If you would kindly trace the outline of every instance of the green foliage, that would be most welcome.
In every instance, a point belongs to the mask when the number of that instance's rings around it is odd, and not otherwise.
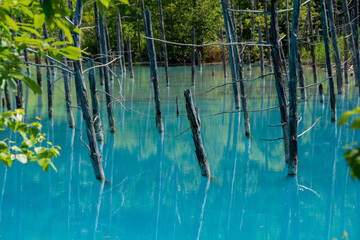
[[[344,156],[349,166],[352,170],[351,175],[354,179],[356,176],[360,181],[360,147],[357,143],[353,143],[345,147],[349,151],[345,152]],[[351,116],[356,115],[360,113],[360,107],[358,107],[354,109],[354,110],[346,112],[343,114],[338,124],[343,125],[349,120]],[[356,117],[352,122],[350,128],[356,130],[360,129],[360,117]]]
[[[23,164],[27,164],[29,162],[36,162],[41,166],[44,171],[48,171],[50,165],[56,172],[56,168],[51,161],[51,157],[57,157],[59,154],[60,146],[53,146],[52,143],[48,142],[49,147],[38,146],[45,140],[45,134],[40,133],[42,126],[39,122],[24,123],[24,112],[21,108],[16,110],[7,112],[0,114],[0,133],[4,133],[0,137],[11,136],[0,141],[0,161],[9,167],[12,165],[13,161],[17,160]],[[19,139],[19,137],[23,140],[19,143],[10,140],[13,138]]]

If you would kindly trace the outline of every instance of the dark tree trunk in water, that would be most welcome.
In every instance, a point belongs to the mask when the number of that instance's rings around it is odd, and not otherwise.
[[[291,36],[290,48],[289,67],[289,151],[288,175],[292,176],[297,175],[298,157],[298,145],[297,136],[298,126],[297,103],[297,81],[296,70],[297,60],[298,36],[299,20],[301,1],[299,0],[294,0],[293,11],[292,25]]]
[[[313,78],[313,82],[316,83],[317,83],[317,75],[315,51],[314,40],[314,35],[312,21],[311,7],[310,2],[307,3],[308,13],[309,30],[310,40],[310,47],[312,62]]]
[[[230,47],[234,50],[232,50],[236,66],[237,80],[239,81],[240,89],[240,93],[241,105],[243,113],[244,119],[245,135],[249,137],[251,135],[249,117],[247,109],[247,103],[245,85],[242,74],[242,68],[241,61],[238,48],[235,44]],[[228,4],[226,1],[222,1],[224,20],[228,22],[229,23],[224,26],[228,29],[227,35],[229,36],[229,43],[233,43],[233,39],[235,42],[237,38],[235,34],[235,30],[231,21],[231,19],[228,13],[228,11],[224,10],[228,8]]]
[[[89,83],[91,92],[92,108],[92,118],[97,141],[103,141],[104,139],[103,133],[102,130],[102,125],[100,113],[98,97],[97,96],[96,86],[95,75],[95,71],[96,70],[93,69],[89,70]],[[90,68],[94,66],[94,64],[93,60],[88,60],[88,67]]]
[[[103,69],[104,75],[104,80],[106,96],[106,101],[108,117],[110,132],[112,133],[116,132],[115,131],[114,115],[113,110],[111,97],[110,82],[108,70],[105,66]],[[104,28],[104,19],[102,15],[103,11],[99,11],[99,22],[100,30],[101,44],[102,52],[107,54],[106,39]],[[102,58],[103,64],[107,64],[107,59],[108,58],[104,57]],[[104,8],[104,6],[99,6],[100,8]]]
[[[10,111],[12,110],[11,103],[10,95],[8,89],[7,85],[5,85],[4,90],[5,99],[6,103],[7,110]]]
[[[328,14],[328,18],[329,22],[332,41],[333,51],[335,60],[336,70],[336,76],[337,82],[338,94],[342,94],[344,93],[343,84],[342,74],[341,63],[341,59],[339,47],[336,33],[336,29],[334,21],[334,17],[332,0],[327,0]]]
[[[328,74],[330,91],[330,95],[331,115],[331,122],[335,122],[337,118],[336,115],[336,105],[335,92],[335,88],[334,84],[331,60],[330,46],[329,39],[328,30],[327,19],[325,3],[325,0],[320,0],[321,14],[321,19],[323,31],[324,44],[325,48],[326,60],[326,66]]]
[[[195,48],[193,45],[191,48],[191,68],[192,66],[191,70],[192,76],[191,74],[192,78],[192,86],[196,85],[195,84]],[[192,27],[192,45],[196,44],[195,43],[195,27]]]
[[[195,151],[201,171],[202,176],[209,177],[211,176],[210,171],[210,170],[205,151],[202,141],[200,130],[201,125],[197,108],[194,107],[192,96],[190,89],[185,89],[184,94],[186,102],[186,107],[188,119],[190,123],[190,126],[192,131],[194,144],[195,144]]]
[[[71,90],[71,86],[70,82],[69,75],[66,71],[63,71],[64,86],[65,96],[66,106],[67,114],[68,124],[70,128],[74,128],[75,126],[75,124],[72,109]],[[59,39],[60,41],[64,41],[65,40],[63,34],[63,33],[60,29],[59,34]],[[67,62],[65,57],[63,55],[62,59],[64,64],[67,65]]]
[[[47,87],[48,106],[48,117],[51,118],[53,117],[53,88],[51,80],[51,76],[50,69],[48,66],[46,69]],[[45,39],[47,39],[49,38],[47,30],[46,24],[43,24],[43,30]],[[47,58],[45,58],[45,64],[49,66],[49,62]],[[51,62],[50,65],[52,65]]]
[[[176,100],[176,113],[178,117],[180,115],[179,106],[179,100],[177,95]]]
[[[168,65],[168,58],[167,47],[165,42],[163,42],[164,54],[164,63],[165,69],[166,85],[169,86],[169,82]],[[161,0],[159,0],[159,7],[160,19],[160,23],[162,39],[164,41],[166,40],[165,31],[163,16],[162,4]]]
[[[269,33],[268,18],[268,14],[264,14],[265,29],[265,33],[266,41],[269,42],[270,40]],[[269,62],[269,66],[271,63],[271,58],[270,47],[267,47],[267,50],[266,55]],[[263,0],[264,10],[266,12],[268,11],[267,6],[267,0]]]
[[[95,0],[94,5],[94,13],[95,27],[96,31],[97,47],[97,51],[99,55],[100,59],[102,59],[104,53],[102,52],[101,43],[100,31],[99,20],[99,14],[97,4]],[[99,68],[100,81],[100,85],[104,85],[104,79],[103,68]]]
[[[200,48],[198,51],[198,66],[200,73],[202,70],[202,58]]]
[[[280,110],[282,129],[284,144],[285,158],[285,162],[288,163],[289,157],[289,149],[288,126],[288,112],[286,92],[285,82],[283,77],[283,73],[281,67],[281,62],[279,41],[278,18],[278,13],[277,15],[278,7],[278,0],[271,0],[271,13],[270,40],[273,45],[272,49],[273,69],[275,77],[275,83],[278,99]]]
[[[301,99],[305,100],[306,98],[306,91],[304,87],[304,77],[302,65],[301,52],[301,48],[299,43],[296,52],[297,50],[297,69],[299,85],[301,87],[300,89],[301,95]]]
[[[42,79],[41,68],[37,66],[36,69],[36,75],[37,83],[42,90]],[[41,65],[41,59],[37,53],[35,53],[35,64],[37,64]]]
[[[130,74],[130,78],[132,78],[133,80],[134,76],[133,66],[132,59],[131,42],[130,35],[127,35],[127,43],[128,59],[128,65]]]
[[[161,108],[160,93],[158,83],[158,75],[156,57],[155,48],[154,44],[152,27],[151,18],[151,13],[149,9],[147,7],[146,12],[146,21],[145,21],[147,24],[146,29],[147,37],[151,39],[147,39],[148,50],[149,54],[151,71],[151,79],[153,83],[154,91],[154,95],[156,114],[156,126],[158,130],[158,132],[164,132],[164,131]]]
[[[119,10],[117,15],[118,21],[118,28],[120,40],[120,45],[117,45],[121,48],[121,52],[118,54],[121,54],[121,58],[122,68],[124,73],[126,72],[125,59],[125,55],[124,44],[122,28],[121,20],[121,16]]]
[[[221,46],[222,50],[222,54],[223,66],[224,78],[227,78],[226,64],[226,60],[225,49],[223,45]],[[223,29],[221,27],[220,30],[220,38],[222,43],[224,43],[223,33]]]
[[[345,84],[347,84],[349,83],[348,70],[348,53],[349,49],[348,44],[347,32],[345,26],[343,26],[343,34],[344,50],[344,64],[343,68],[344,70],[344,74]],[[345,23],[345,21],[342,22]]]
[[[358,86],[360,85],[360,62],[359,43],[359,29],[358,31],[359,26],[359,22],[358,18],[359,16],[359,2],[358,0],[354,0],[354,8],[352,12],[353,18],[352,16],[353,21],[352,27],[354,39],[354,51],[356,55],[357,62],[357,66],[356,70],[354,67],[354,71],[357,71],[357,81],[355,81],[355,85]],[[359,86],[359,90],[360,92],[360,88]]]
[[[141,45],[140,30],[139,19],[138,4],[138,0],[136,0],[136,11],[137,27],[138,43],[139,57],[139,61],[140,63],[142,59],[141,52]]]
[[[320,100],[319,98],[320,103],[324,103],[324,96],[322,84],[320,84],[319,87],[319,92]]]
[[[234,97],[235,107],[237,109],[241,108],[240,107],[240,102],[238,89],[236,81],[237,81],[237,75],[235,63],[234,56],[233,46],[229,45],[228,44],[229,59],[231,68],[232,78],[232,83]],[[227,8],[223,5],[225,4],[224,0],[222,0],[222,5],[223,15],[225,27],[225,31],[228,43],[233,42],[229,31],[229,27]]]
[[[83,117],[85,121],[86,125],[86,131],[89,143],[90,153],[91,162],[95,173],[96,178],[101,180],[105,180],[105,177],[101,161],[101,155],[99,152],[97,143],[95,135],[95,132],[88,100],[86,86],[82,70],[81,60],[74,61],[75,82],[77,94],[79,95]],[[82,0],[77,0],[75,16],[74,21],[74,25],[78,27],[81,25],[82,11],[83,7]],[[80,48],[80,38],[79,33],[73,32],[74,40],[74,46]]]
[[[259,49],[260,47],[260,63],[261,71],[261,75],[264,75],[264,59],[263,48],[260,44]],[[259,43],[260,42],[262,42],[262,36],[261,29],[260,25],[258,25]]]
[[[119,22],[116,23],[117,39],[117,47],[119,58],[118,63],[119,61],[119,65],[120,73],[124,73],[124,71],[122,61],[122,44],[120,34],[120,26]],[[126,70],[125,71],[126,73]]]
[[[18,79],[16,80],[17,84],[17,92],[15,97],[16,101],[16,108],[18,109],[23,108],[23,88],[22,81]]]

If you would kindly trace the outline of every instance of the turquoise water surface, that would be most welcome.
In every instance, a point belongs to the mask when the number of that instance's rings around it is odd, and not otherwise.
[[[67,124],[62,78],[55,82],[54,117],[51,121],[47,116],[47,96],[39,97],[27,92],[26,105],[27,121],[34,121],[36,116],[40,117],[48,140],[62,147],[61,156],[53,160],[58,171],[43,172],[37,164],[23,165],[17,162],[10,168],[0,165],[0,239],[326,239],[341,238],[346,230],[349,239],[360,239],[360,183],[351,179],[343,154],[342,146],[355,141],[360,142],[359,135],[346,126],[339,127],[330,122],[329,95],[321,105],[313,87],[307,90],[309,101],[300,103],[298,111],[302,119],[299,123],[299,134],[307,129],[318,117],[322,117],[315,127],[299,139],[299,168],[297,177],[287,177],[282,140],[270,142],[261,140],[281,137],[281,128],[268,126],[280,124],[279,109],[250,113],[252,138],[245,137],[242,114],[238,113],[207,116],[215,113],[234,110],[233,98],[231,85],[219,88],[207,94],[202,94],[213,87],[225,83],[221,65],[203,66],[202,74],[197,71],[195,87],[191,87],[191,68],[187,66],[170,67],[170,87],[166,88],[163,68],[159,69],[162,106],[165,134],[157,134],[152,86],[149,81],[149,68],[145,66],[135,66],[135,80],[122,77],[113,83],[113,93],[117,98],[121,92],[125,109],[117,101],[114,107],[117,126],[115,135],[109,133],[105,108],[105,94],[99,91],[106,140],[100,146],[105,174],[109,182],[104,184],[95,179],[87,148],[80,140],[80,136],[87,141],[80,110],[74,107],[76,130],[68,129]],[[183,94],[184,88],[190,88],[193,93],[195,104],[200,110],[203,140],[213,179],[209,180],[201,176],[190,131],[177,136],[189,127]],[[246,82],[249,110],[269,108],[277,105],[274,77],[270,77]],[[351,77],[351,84],[346,85],[346,95],[337,97],[338,118],[347,110],[358,106],[359,95]],[[251,73],[246,72],[244,77],[250,79],[259,76],[259,70],[256,66]],[[179,96],[181,117],[176,116],[175,96]],[[312,73],[308,69],[305,76],[308,84],[312,84]],[[324,71],[319,69],[319,80],[324,79]],[[75,91],[73,85],[73,105],[76,105]],[[214,78],[211,73],[214,67],[216,73]]]

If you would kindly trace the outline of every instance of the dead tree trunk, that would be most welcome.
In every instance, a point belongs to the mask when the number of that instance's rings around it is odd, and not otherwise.
[[[105,88],[106,96],[106,101],[108,117],[110,132],[113,133],[115,132],[114,114],[113,111],[111,95],[109,74],[107,67],[103,67],[104,79]],[[99,21],[100,31],[101,45],[102,51],[104,54],[108,52],[107,50],[106,43],[106,38],[104,28],[104,19],[103,15],[104,13],[104,9],[103,11],[99,11]],[[103,64],[107,64],[107,57],[103,57],[102,60]],[[102,4],[101,8],[105,8]]]
[[[223,45],[220,47],[222,48],[222,52],[223,66],[224,77],[226,80],[227,76],[226,65],[226,60],[225,49]],[[224,43],[223,33],[223,29],[221,27],[220,30],[220,38],[222,43]]]
[[[338,41],[336,33],[336,29],[334,21],[334,17],[332,0],[327,0],[328,13],[328,17],[330,28],[333,49],[335,61],[336,69],[336,76],[337,82],[338,94],[344,94],[343,83],[342,75],[341,62],[340,52],[339,48]]]
[[[198,48],[198,66],[200,73],[202,70],[202,57],[201,52]]]
[[[120,73],[124,73],[124,71],[122,61],[122,49],[120,33],[120,26],[119,22],[116,23],[117,37],[117,48],[119,56],[119,65]],[[125,71],[126,73],[126,70]]]
[[[89,143],[90,156],[92,165],[93,166],[96,178],[101,180],[105,180],[105,177],[101,161],[101,155],[98,150],[98,147],[95,135],[94,125],[93,125],[87,94],[86,86],[82,70],[82,65],[80,60],[74,62],[75,81],[77,94],[79,95],[81,102],[81,106],[83,117],[85,121],[86,125],[86,131]],[[80,27],[81,23],[83,5],[81,0],[77,0],[74,20],[74,24],[76,27]],[[73,32],[74,40],[74,46],[80,48],[80,38],[79,33]]]
[[[264,59],[263,48],[260,44],[259,48],[260,50],[260,63],[261,71],[261,75],[264,75]],[[258,25],[259,43],[260,42],[262,42],[262,36],[261,29],[260,25]]]
[[[91,94],[92,106],[92,119],[96,136],[96,140],[99,141],[103,141],[104,139],[102,128],[101,116],[100,115],[99,103],[97,95],[96,87],[95,74],[95,70],[90,68],[88,77],[89,77],[89,82]],[[88,67],[91,68],[95,66],[93,60],[88,60]]]
[[[289,13],[290,12],[286,11],[286,18],[287,34],[287,39],[288,51],[288,55],[290,55],[290,33],[289,18]],[[288,2],[288,0],[286,0],[285,7],[287,9],[289,9]]]
[[[141,62],[142,58],[141,53],[141,45],[140,30],[139,18],[138,5],[138,0],[136,0],[136,13],[137,25],[137,29],[138,43],[139,59],[138,58],[139,62]]]
[[[166,85],[169,86],[169,81],[168,64],[168,58],[166,42],[163,42],[164,56],[165,75],[166,81]],[[162,4],[161,0],[159,0],[159,7],[160,19],[160,23],[162,39],[164,41],[166,40],[165,31],[163,16]]]
[[[195,151],[201,171],[202,176],[209,177],[211,176],[210,171],[209,164],[208,164],[206,155],[205,150],[203,145],[200,131],[201,125],[198,112],[198,109],[194,107],[192,96],[190,89],[185,89],[184,94],[186,102],[186,107],[188,119],[190,123],[190,125],[193,135],[193,139],[195,147]]]
[[[359,43],[359,29],[358,31],[359,23],[359,19],[358,21],[359,13],[359,2],[358,0],[354,0],[353,18],[352,17],[353,21],[352,27],[354,39],[354,51],[356,56],[357,62],[357,66],[356,70],[354,67],[354,71],[357,71],[357,78],[355,82],[355,86],[360,86],[360,62]],[[360,91],[360,87],[359,87],[359,91]]]
[[[196,85],[195,84],[195,46],[194,48],[195,42],[195,27],[192,27],[192,39],[191,56],[191,68],[192,66],[191,70],[192,76],[191,74],[192,78],[192,86]]]
[[[332,69],[330,47],[328,31],[327,18],[326,11],[325,0],[320,0],[321,14],[321,19],[323,31],[324,44],[325,48],[326,60],[326,66],[328,74],[330,91],[330,95],[331,115],[331,122],[335,122],[337,118],[336,115],[336,106],[335,89]]]
[[[17,92],[15,97],[16,103],[16,108],[18,109],[23,108],[23,88],[22,81],[18,79],[16,80],[17,84]]]
[[[37,66],[36,67],[36,75],[37,83],[42,90],[42,79],[41,68]],[[35,53],[35,64],[41,65],[41,59],[37,53]]]
[[[67,72],[63,70],[64,88],[65,94],[65,98],[67,114],[68,124],[70,128],[74,128],[75,126],[74,118],[73,115],[72,108],[71,103],[72,105],[71,94],[71,86],[69,76]],[[61,41],[65,41],[62,30],[59,30],[59,40]],[[63,55],[62,59],[64,64],[67,65],[67,62],[65,57]]]
[[[123,37],[122,26],[121,22],[121,18],[120,11],[118,11],[117,15],[118,31],[120,43],[118,43],[118,48],[119,46],[121,50],[119,50],[119,55],[121,55],[121,60],[123,73],[126,73],[125,58],[124,44]]]
[[[309,36],[310,42],[310,47],[312,62],[313,78],[313,82],[316,83],[317,83],[317,70],[315,52],[314,39],[314,35],[312,21],[311,7],[310,2],[307,3],[308,15],[309,28],[309,32],[310,38]]]
[[[289,154],[288,175],[292,176],[297,175],[298,155],[298,145],[297,136],[298,126],[297,103],[297,80],[296,73],[298,40],[297,37],[298,37],[299,21],[301,1],[299,0],[294,0],[293,7],[292,29],[291,32],[290,53],[289,62],[289,117]]]
[[[242,18],[240,14],[239,17],[239,30],[238,41],[241,42],[243,41],[243,37],[242,24]],[[243,53],[243,47],[241,44],[239,47],[240,55],[241,63],[243,63],[243,58],[244,60]]]
[[[230,45],[228,45],[229,59],[231,68],[232,78],[232,84],[234,96],[235,105],[236,109],[239,109],[240,107],[240,102],[238,89],[236,81],[237,81],[237,76],[235,64],[233,47]],[[228,43],[232,42],[231,37],[229,31],[229,25],[227,17],[227,9],[224,5],[225,3],[224,1],[226,0],[222,0],[222,5],[223,15],[225,27],[225,31]]]
[[[147,38],[148,36],[147,42],[149,55],[151,71],[151,79],[153,83],[154,92],[154,96],[156,113],[156,126],[158,130],[158,132],[164,132],[163,122],[162,117],[161,106],[160,93],[158,83],[158,73],[157,68],[156,55],[153,37],[153,33],[151,19],[151,13],[149,9],[147,7],[146,12],[146,21],[145,21],[147,25],[146,28]]]
[[[99,14],[97,4],[95,0],[94,5],[94,14],[95,26],[96,34],[97,44],[97,48],[100,59],[101,59],[105,56],[102,55],[106,54],[102,52],[101,43],[100,31],[99,20]],[[100,81],[100,85],[104,85],[104,79],[103,68],[99,68]]]
[[[48,106],[48,117],[51,118],[53,117],[53,88],[51,80],[51,76],[50,69],[48,66],[46,69],[47,87]],[[45,39],[47,39],[49,38],[47,28],[45,22],[43,25],[43,30]],[[47,58],[45,58],[45,64],[49,66],[49,62]]]
[[[278,18],[278,0],[271,0],[271,15],[270,36],[270,40],[272,44],[272,49],[273,69],[275,77],[275,84],[278,98],[281,120],[282,129],[284,144],[285,158],[285,162],[288,163],[289,155],[289,149],[288,126],[288,110],[287,103],[286,90],[285,83],[281,67],[281,62],[279,41]]]
[[[264,15],[265,29],[265,33],[266,41],[269,42],[270,40],[269,33],[268,18],[268,14],[266,13]],[[267,50],[266,55],[269,62],[269,66],[271,63],[271,58],[270,47],[266,47]],[[268,11],[267,6],[267,0],[263,0],[264,10],[264,12],[266,12]]]
[[[343,27],[343,33],[344,51],[344,66],[343,64],[344,74],[345,84],[347,84],[349,83],[348,70],[348,53],[349,49],[348,44],[348,39],[346,31],[345,25]],[[346,24],[345,23],[345,21],[343,19],[343,24]]]
[[[130,78],[133,79],[134,77],[133,65],[132,60],[131,42],[130,36],[131,35],[127,35],[127,43],[128,59],[128,66],[130,74]]]
[[[297,69],[299,85],[301,87],[300,89],[301,95],[301,99],[304,100],[306,99],[306,91],[304,87],[304,75],[302,65],[301,53],[301,49],[300,44],[298,44],[297,51]]]
[[[7,110],[10,111],[12,110],[11,101],[10,95],[9,92],[7,85],[5,85],[4,90],[5,99],[6,103]]]

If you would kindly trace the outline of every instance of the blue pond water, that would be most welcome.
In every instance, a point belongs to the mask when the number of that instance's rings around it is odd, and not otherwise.
[[[250,113],[252,139],[245,138],[242,114],[224,114],[213,116],[206,115],[234,109],[231,85],[217,89],[207,95],[202,93],[224,82],[221,65],[203,66],[203,73],[196,73],[196,87],[191,87],[191,67],[170,67],[170,89],[165,86],[163,69],[159,68],[160,84],[165,131],[163,135],[156,133],[152,87],[149,81],[149,67],[138,65],[135,69],[135,80],[120,79],[125,109],[115,103],[116,135],[105,132],[105,143],[100,146],[106,178],[111,182],[103,184],[95,179],[87,149],[79,138],[81,134],[86,141],[80,110],[74,109],[77,128],[71,131],[67,126],[62,80],[55,82],[54,120],[47,119],[46,96],[40,98],[28,92],[26,104],[27,120],[32,121],[37,116],[42,117],[43,129],[50,141],[62,147],[61,156],[53,161],[59,171],[43,172],[37,164],[22,165],[16,162],[10,169],[0,164],[0,239],[262,239],[340,239],[346,230],[349,239],[360,239],[360,184],[349,177],[349,170],[343,157],[342,146],[360,139],[348,126],[338,127],[330,122],[329,96],[327,94],[325,104],[320,104],[316,95],[311,96],[307,102],[299,104],[299,113],[302,119],[299,124],[299,133],[308,128],[318,117],[322,117],[315,127],[299,139],[299,168],[297,178],[288,178],[284,160],[283,141],[267,142],[260,139],[281,138],[281,128],[267,126],[280,124],[279,109]],[[208,180],[200,175],[190,131],[174,138],[189,127],[184,104],[183,90],[189,87],[193,91],[196,106],[200,109],[203,141],[214,180]],[[248,108],[253,110],[277,106],[277,100],[273,76],[247,82]],[[345,111],[358,105],[358,91],[351,78],[351,84],[346,85],[346,95],[337,97],[338,117]],[[245,78],[250,79],[259,75],[259,69],[254,67],[252,73],[245,73]],[[175,97],[179,96],[181,117],[176,117]],[[113,88],[114,95],[119,96],[120,89],[116,79]],[[105,95],[100,91],[101,108],[105,110]],[[306,82],[312,83],[312,73],[306,70]],[[108,128],[106,112],[103,111],[104,131]],[[319,79],[324,79],[324,71],[319,69]],[[313,89],[308,89],[308,97],[313,93]],[[211,72],[214,67],[216,74],[212,77]]]

